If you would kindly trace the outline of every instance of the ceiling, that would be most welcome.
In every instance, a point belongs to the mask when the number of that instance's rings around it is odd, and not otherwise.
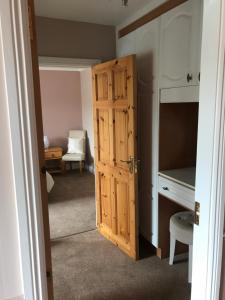
[[[109,25],[117,25],[123,22],[126,18],[130,16],[138,10],[142,8],[148,4],[151,0],[129,0],[128,7],[122,7],[122,0],[35,0],[35,11],[36,15],[45,17],[54,18],[77,21],[86,22]]]

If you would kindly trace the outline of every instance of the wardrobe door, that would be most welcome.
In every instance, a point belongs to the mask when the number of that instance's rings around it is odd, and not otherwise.
[[[190,0],[178,6],[165,14],[161,17],[160,40],[160,88],[178,87],[196,84],[194,77],[198,73],[194,69],[197,63],[196,56],[199,61],[199,53],[200,43],[199,36],[200,26],[199,22],[200,14],[200,4],[201,0]]]

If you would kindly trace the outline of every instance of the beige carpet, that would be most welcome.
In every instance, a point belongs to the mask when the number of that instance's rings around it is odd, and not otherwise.
[[[58,174],[54,176],[55,185],[49,195],[49,209],[50,231],[51,239],[62,237],[89,230],[96,228],[95,198],[94,181],[94,176],[88,172],[84,172],[81,176],[77,170],[72,172],[68,172],[64,175]]]
[[[155,256],[151,256],[136,262],[131,259],[124,254],[116,247],[100,235],[95,228],[94,177],[90,174],[86,173],[80,176],[78,172],[71,172],[65,176],[59,175],[55,176],[55,186],[49,198],[49,205],[51,230],[52,244],[52,256],[54,288],[55,300],[149,300],[190,300],[190,287],[187,282],[187,262],[178,263],[171,267],[166,259],[162,261]],[[74,234],[79,233],[65,238],[59,237]],[[78,232],[92,230],[81,234]]]
[[[154,256],[135,262],[124,254],[116,247],[106,240],[96,231],[92,231],[52,242],[52,251],[55,300],[128,300],[190,300],[190,288],[187,282],[187,262],[179,263],[173,266],[169,266],[167,260],[160,261],[156,256]]]

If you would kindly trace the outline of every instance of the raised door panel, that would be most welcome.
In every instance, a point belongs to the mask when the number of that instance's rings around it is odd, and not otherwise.
[[[108,109],[100,109],[97,111],[98,125],[97,129],[98,141],[98,160],[104,163],[109,163],[110,161],[110,113]]]
[[[115,154],[115,162],[116,166],[124,168],[124,169],[128,170],[128,164],[125,162],[129,160],[128,153],[128,111],[125,109],[116,109],[114,113],[114,130],[115,138],[114,142]]]
[[[95,85],[96,97],[96,101],[105,101],[109,100],[110,96],[110,90],[109,86],[111,82],[110,73],[105,70],[101,71],[103,72],[99,72],[95,74]]]
[[[130,211],[129,194],[129,190],[128,183],[117,179],[115,181],[115,187],[116,185],[115,191],[116,197],[115,195],[116,203],[116,216],[115,214],[116,219],[117,233],[119,237],[123,240],[125,244],[128,244],[130,240]]]
[[[111,178],[103,173],[99,173],[100,193],[101,213],[101,219],[100,223],[106,225],[110,230],[112,227],[112,208],[111,189]]]
[[[192,1],[190,0],[168,12],[164,15],[161,18],[160,41],[161,39],[160,50],[160,88],[171,87],[175,87],[184,86],[188,84],[187,79],[187,74],[191,72],[191,51],[193,15],[192,6]]]
[[[113,69],[112,73],[113,83],[113,100],[120,100],[127,99],[127,68],[125,67],[116,67],[118,68]]]

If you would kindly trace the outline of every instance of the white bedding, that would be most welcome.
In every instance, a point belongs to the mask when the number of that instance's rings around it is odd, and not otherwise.
[[[52,189],[54,185],[54,181],[52,175],[47,172],[46,171],[46,176],[47,186],[47,190],[49,194]]]

